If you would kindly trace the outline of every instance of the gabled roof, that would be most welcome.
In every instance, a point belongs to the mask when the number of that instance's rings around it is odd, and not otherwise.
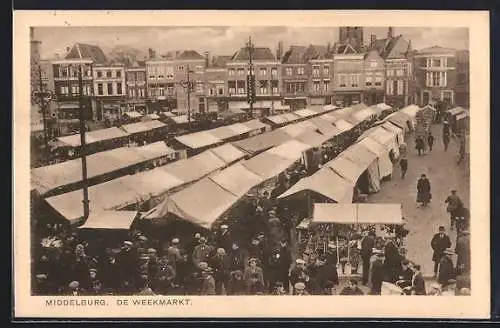
[[[105,64],[107,60],[106,56],[102,50],[99,46],[91,45],[80,43],[76,43],[72,48],[68,54],[66,55],[65,59],[91,59],[95,63],[101,64]]]
[[[308,48],[304,46],[294,46],[292,45],[288,51],[286,51],[282,59],[282,63],[285,64],[301,64],[306,63],[305,57],[304,56]]]
[[[418,51],[418,54],[443,54],[454,53],[457,51],[454,49],[441,47],[439,46],[432,46]]]
[[[212,67],[225,67],[227,62],[231,60],[231,56],[217,56],[215,59],[215,60],[212,65]]]
[[[374,42],[370,44],[369,49],[378,51],[379,54],[384,58],[404,58],[411,54],[411,46],[410,42],[404,39],[402,35],[400,35],[395,37],[389,38],[378,39],[374,40]]]
[[[306,60],[324,59],[327,53],[327,46],[317,45],[313,45],[311,44],[307,49],[305,54],[304,55]]]
[[[134,61],[131,66],[128,67],[130,68],[145,68],[145,61]]]
[[[359,49],[357,51],[351,44],[347,43],[335,43],[333,49],[332,54],[357,54]]]
[[[186,50],[182,52],[177,59],[184,60],[203,60],[206,58],[197,52],[193,50]]]
[[[277,60],[276,59],[269,47],[255,47],[253,50],[252,56],[252,60],[270,60],[272,61]],[[243,47],[232,56],[231,61],[248,61],[249,59],[249,55],[248,48],[244,47]]]

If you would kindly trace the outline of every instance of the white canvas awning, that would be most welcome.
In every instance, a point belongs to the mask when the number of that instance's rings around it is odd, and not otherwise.
[[[78,229],[95,229],[118,230],[129,230],[134,220],[138,214],[136,211],[101,211],[99,212],[91,212],[86,222]]]
[[[222,142],[222,140],[216,137],[210,133],[206,131],[202,131],[194,133],[175,137],[176,140],[192,149],[196,149],[208,146],[217,144]]]
[[[128,116],[130,118],[139,118],[143,116],[141,113],[133,111],[129,111],[131,112],[126,112],[122,115]]]
[[[313,223],[326,223],[349,224],[392,224],[399,225],[404,223],[401,204],[345,204],[323,203],[315,203],[313,211]]]

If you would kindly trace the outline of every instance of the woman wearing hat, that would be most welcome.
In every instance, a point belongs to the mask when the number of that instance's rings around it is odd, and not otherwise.
[[[444,256],[442,256],[439,265],[437,281],[442,287],[449,285],[451,279],[455,279],[456,276],[454,267],[453,262],[451,257],[455,254],[452,249],[448,248],[444,252]]]

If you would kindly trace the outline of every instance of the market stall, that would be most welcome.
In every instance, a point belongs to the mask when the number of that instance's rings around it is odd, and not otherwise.
[[[361,248],[361,235],[363,231],[374,230],[376,236],[386,239],[392,239],[399,245],[401,241],[396,232],[396,227],[404,224],[401,204],[346,204],[324,203],[314,203],[312,217],[303,220],[297,227],[300,253],[319,254],[325,254],[330,247],[336,251],[338,270],[341,276],[361,275],[361,260],[360,256]]]

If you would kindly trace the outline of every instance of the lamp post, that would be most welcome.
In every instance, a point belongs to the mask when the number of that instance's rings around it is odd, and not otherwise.
[[[51,101],[53,97],[53,93],[49,90],[44,90],[41,66],[38,66],[38,77],[39,81],[38,90],[34,90],[32,96],[33,101],[40,106],[40,111],[39,111],[42,115],[43,128],[44,142],[45,152],[48,153],[48,144],[47,111],[47,104]]]
[[[250,109],[250,117],[253,118],[253,105],[255,101],[255,77],[253,73],[253,67],[252,58],[253,52],[255,48],[253,43],[252,42],[251,37],[249,37],[249,39],[246,45],[249,56],[249,63],[248,61],[249,69],[249,73],[247,79],[247,102],[249,103]]]
[[[187,80],[185,81],[181,81],[180,83],[183,88],[186,89],[187,93],[188,110],[187,115],[188,113],[188,127],[190,130],[191,126],[191,107],[190,98],[191,92],[195,90],[194,89],[196,81],[194,81],[190,79],[190,74],[194,72],[190,70],[190,68],[188,64],[187,67]]]

